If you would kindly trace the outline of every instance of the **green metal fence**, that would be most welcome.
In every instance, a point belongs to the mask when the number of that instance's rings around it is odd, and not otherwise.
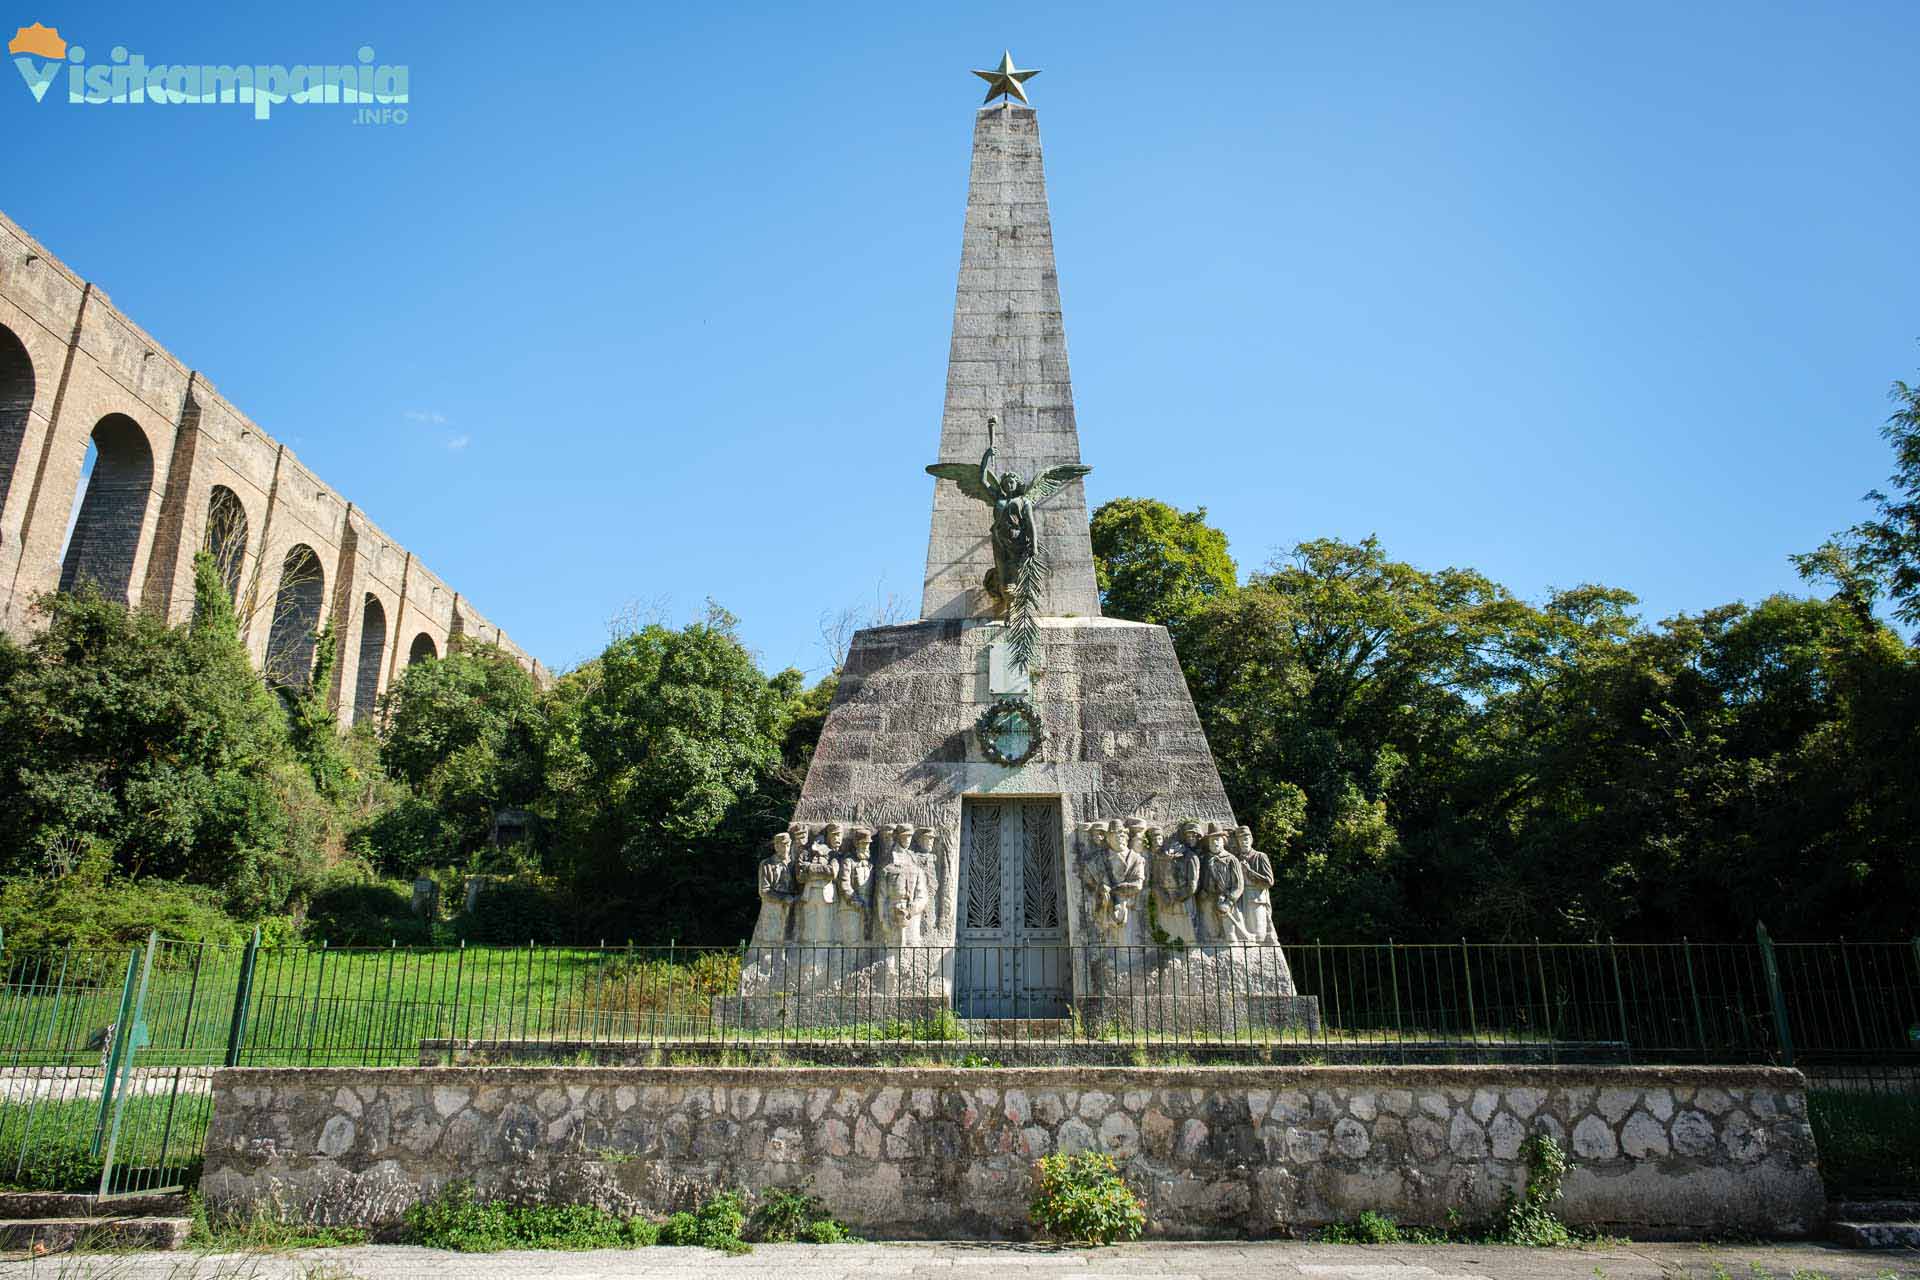
[[[848,998],[805,998],[812,976],[875,964],[876,949],[777,949],[776,959],[735,948],[436,948],[218,947],[156,938],[127,951],[0,952],[0,1184],[60,1184],[115,1197],[184,1185],[203,1151],[212,1070],[221,1065],[404,1065],[430,1061],[823,1061],[910,1059],[989,1062],[1101,1055],[1134,1061],[1782,1063],[1801,1066],[1818,1085],[1920,1092],[1920,943],[1773,943],[1762,930],[1753,943],[1292,944],[1285,949],[1295,984],[1317,1017],[1212,1016],[1211,1011],[1256,1008],[1273,975],[1257,957],[1213,956],[1206,965],[1164,948],[1051,949],[1051,957],[1006,956],[1007,948],[926,948],[892,953],[899,970],[924,976],[927,990],[878,987]],[[1062,1017],[963,1020],[935,998],[955,972],[1031,971],[1064,958],[1077,976],[1104,974],[1104,1000],[1083,1000]],[[758,976],[757,1000],[796,1010],[787,1020],[743,1017],[738,1001],[743,959]]]

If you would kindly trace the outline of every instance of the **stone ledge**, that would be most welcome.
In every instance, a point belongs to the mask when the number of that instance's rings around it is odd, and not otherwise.
[[[1462,1086],[1591,1085],[1804,1089],[1804,1077],[1797,1069],[1766,1066],[1647,1065],[1643,1066],[1506,1064],[1470,1065],[1315,1066],[1310,1065],[1118,1066],[1098,1069],[1146,1085],[1212,1087],[1235,1084],[1274,1085],[1277,1076],[1295,1087],[1322,1085],[1417,1088]],[[721,1082],[763,1083],[770,1076],[808,1084],[841,1084],[847,1077],[839,1067],[395,1067],[224,1067],[213,1070],[216,1094],[236,1086],[308,1082],[320,1078],[357,1078],[373,1083],[442,1083],[441,1078],[473,1077],[490,1085],[549,1079],[558,1071],[581,1082],[631,1083],[634,1075],[659,1074],[668,1079],[693,1072]],[[925,1077],[930,1084],[958,1076],[957,1084],[974,1085],[991,1081],[1058,1086],[1088,1076],[1085,1066],[952,1067],[880,1066],[862,1072],[862,1079],[883,1074],[894,1084]]]

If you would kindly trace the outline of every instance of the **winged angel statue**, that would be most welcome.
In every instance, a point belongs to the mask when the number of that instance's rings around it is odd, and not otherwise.
[[[1028,481],[1012,470],[994,473],[996,418],[988,418],[988,446],[977,468],[969,463],[936,463],[925,468],[933,476],[954,481],[964,495],[991,505],[994,566],[983,582],[1008,626],[1008,640],[1015,662],[1024,670],[1029,664],[1038,637],[1037,617],[1050,567],[1038,543],[1034,507],[1092,469],[1089,465],[1069,464],[1047,468]]]

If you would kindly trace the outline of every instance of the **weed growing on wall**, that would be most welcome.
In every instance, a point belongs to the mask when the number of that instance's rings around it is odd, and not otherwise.
[[[1138,1238],[1145,1226],[1144,1205],[1120,1175],[1112,1157],[1100,1152],[1049,1155],[1036,1163],[1035,1195],[1030,1205],[1030,1220],[1045,1236],[1067,1242],[1101,1245]]]
[[[1501,1242],[1521,1245],[1553,1247],[1573,1244],[1573,1236],[1566,1224],[1554,1213],[1553,1206],[1563,1195],[1563,1183],[1570,1164],[1558,1142],[1548,1134],[1538,1133],[1527,1140],[1521,1150],[1529,1171],[1526,1186],[1519,1197],[1509,1196],[1496,1237]]]

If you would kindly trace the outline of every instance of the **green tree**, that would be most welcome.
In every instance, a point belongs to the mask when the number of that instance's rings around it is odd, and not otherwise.
[[[748,818],[779,765],[793,681],[769,682],[737,639],[731,618],[716,608],[706,620],[677,630],[655,624],[616,638],[600,656],[562,678],[554,692],[549,781],[563,848],[576,859],[576,878],[629,899],[625,933],[639,940],[732,938],[750,923],[755,902],[742,888],[749,883],[758,831]]]
[[[336,716],[329,705],[337,656],[337,639],[330,624],[316,635],[313,667],[305,686],[280,688],[279,692],[285,703],[290,743],[295,757],[305,765],[317,790],[331,801],[338,801],[348,792],[350,768]]]
[[[1858,524],[1811,553],[1792,557],[1804,578],[1831,582],[1839,597],[1864,614],[1882,593],[1892,600],[1894,616],[1903,623],[1920,628],[1920,387],[1896,380],[1890,394],[1897,407],[1881,430],[1895,454],[1895,469],[1889,480],[1892,494],[1875,488],[1865,496],[1875,509],[1874,517]]]
[[[287,747],[284,718],[247,664],[231,631],[232,612],[202,605],[192,628],[169,629],[157,619],[87,593],[45,596],[38,604],[46,623],[26,646],[0,642],[0,857],[9,873],[62,875],[74,870],[81,850],[98,845],[125,877],[173,879],[218,888],[234,911],[246,915],[281,909],[324,856],[327,810]]]
[[[1103,612],[1108,616],[1178,628],[1199,609],[1235,590],[1238,572],[1224,533],[1207,524],[1205,507],[1187,513],[1151,498],[1118,498],[1103,504],[1092,516],[1090,530]]]
[[[1177,640],[1186,675],[1235,811],[1279,859],[1275,914],[1286,926],[1328,937],[1413,936],[1444,924],[1444,911],[1459,904],[1458,879],[1481,835],[1475,813],[1462,814],[1456,792],[1480,770],[1501,741],[1500,714],[1536,702],[1555,672],[1624,629],[1625,594],[1591,587],[1561,594],[1545,608],[1533,608],[1477,572],[1452,568],[1431,572],[1389,558],[1373,538],[1355,545],[1327,539],[1304,543],[1237,591],[1196,611]],[[1483,780],[1490,804],[1506,802],[1491,780]]]
[[[504,808],[538,808],[544,782],[545,710],[531,675],[496,645],[462,645],[443,659],[409,665],[381,700],[380,758],[388,773],[408,786],[418,801],[360,840],[390,874],[410,874],[423,859],[471,854],[490,841],[497,812]],[[434,841],[425,848],[408,848],[402,841],[409,835]]]

